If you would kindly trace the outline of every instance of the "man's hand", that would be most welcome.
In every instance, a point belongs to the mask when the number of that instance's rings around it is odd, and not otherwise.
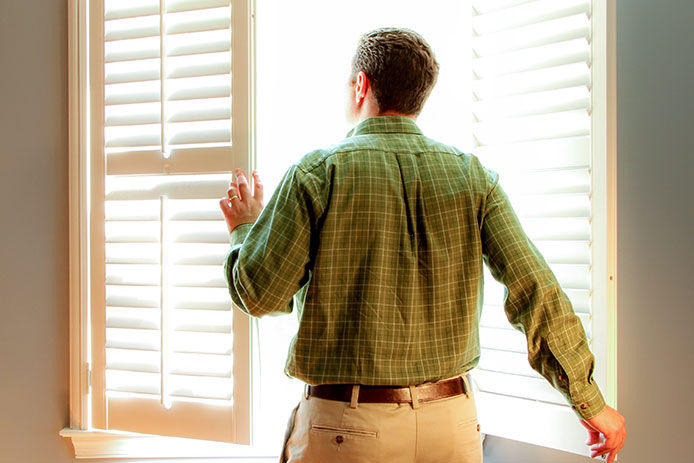
[[[254,223],[260,214],[263,208],[262,202],[263,198],[263,187],[258,175],[254,170],[252,175],[254,184],[252,193],[245,171],[238,169],[236,171],[236,182],[231,181],[226,197],[220,200],[220,207],[225,218],[229,233],[239,225],[246,223]]]
[[[604,410],[594,417],[588,420],[580,420],[583,425],[589,431],[589,437],[586,444],[591,446],[591,458],[599,456],[607,455],[607,462],[613,462],[617,454],[624,445],[627,433],[625,426],[625,420],[623,416],[613,408],[606,406]],[[602,433],[604,440],[600,437]]]

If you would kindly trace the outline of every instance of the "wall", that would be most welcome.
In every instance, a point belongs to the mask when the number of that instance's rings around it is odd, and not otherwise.
[[[629,0],[618,3],[618,74],[618,139],[620,156],[618,161],[619,229],[619,376],[619,399],[630,424],[630,447],[624,452],[625,462],[683,462],[692,460],[690,414],[694,407],[691,391],[694,375],[691,369],[694,343],[691,330],[694,325],[694,281],[691,270],[694,259],[694,209],[691,202],[693,198],[694,150],[692,112],[694,108],[694,59],[694,29],[690,26],[694,13],[694,2],[687,0],[659,2]]]
[[[0,360],[2,367],[0,386],[0,463],[63,463],[73,461],[70,443],[58,436],[58,431],[68,424],[68,271],[67,246],[68,231],[67,212],[67,0],[3,0],[0,4],[0,150],[0,204],[1,218],[0,263],[3,272],[0,284]]]
[[[692,462],[690,444],[691,424],[686,415],[694,409],[691,391],[694,378],[691,368],[694,351],[691,332],[694,322],[692,264],[694,260],[694,221],[693,206],[694,144],[692,140],[694,101],[694,59],[694,30],[691,26],[694,4],[691,0],[617,0],[618,195],[618,396],[620,412],[627,418],[628,443],[620,455],[620,461],[627,463]],[[485,448],[485,463],[555,462],[568,463],[589,462],[588,458],[563,454],[511,441],[491,438]]]

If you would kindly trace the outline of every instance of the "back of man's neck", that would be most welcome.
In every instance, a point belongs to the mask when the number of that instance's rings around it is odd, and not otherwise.
[[[367,119],[372,117],[393,116],[400,116],[407,117],[416,122],[417,116],[415,115],[402,113],[390,110],[382,112],[367,114],[363,114],[359,119],[358,123],[360,123]]]

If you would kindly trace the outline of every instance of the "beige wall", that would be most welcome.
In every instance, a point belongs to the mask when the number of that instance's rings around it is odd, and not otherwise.
[[[58,436],[58,431],[68,424],[68,331],[67,188],[67,0],[1,0],[0,7],[0,207],[1,215],[0,264],[3,268],[0,283],[0,360],[2,367],[0,386],[0,463],[61,463],[73,461],[69,443]]]
[[[688,18],[694,17],[694,3],[689,0],[618,0],[619,211],[619,403],[629,425],[629,440],[621,461],[628,463],[682,462],[691,460],[688,439],[691,427],[684,412],[692,410],[692,341],[694,286],[692,276],[694,221],[691,202],[694,170],[692,132],[694,65],[694,38]],[[72,461],[70,446],[56,434],[68,423],[67,272],[67,111],[66,0],[3,0],[0,4],[0,141],[1,260],[0,303],[3,319],[0,329],[0,358],[3,374],[0,383],[0,463],[62,463]],[[501,439],[489,438],[485,452],[485,463],[582,463],[590,460]]]

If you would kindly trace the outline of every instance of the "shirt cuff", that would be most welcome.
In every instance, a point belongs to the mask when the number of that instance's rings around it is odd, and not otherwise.
[[[571,407],[578,416],[580,418],[587,420],[592,418],[599,414],[605,408],[606,403],[597,385],[593,382],[587,386],[587,387],[573,403]]]
[[[241,224],[237,226],[233,230],[230,235],[230,243],[232,247],[237,245],[241,245],[244,241],[250,230],[253,224]]]

